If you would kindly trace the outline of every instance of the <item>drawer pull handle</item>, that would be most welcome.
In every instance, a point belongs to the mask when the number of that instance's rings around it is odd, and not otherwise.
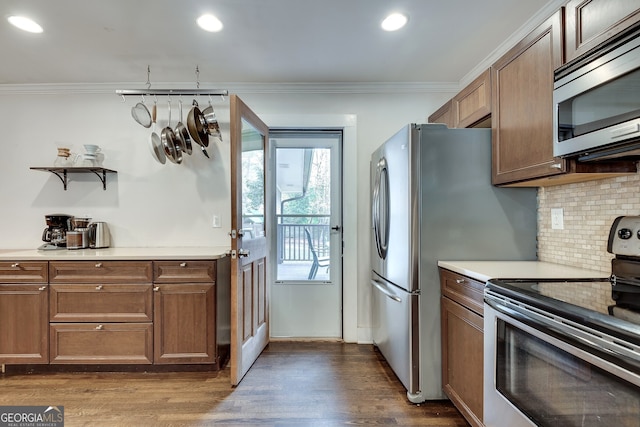
[[[157,286],[155,286],[154,288],[153,286],[153,291],[156,292],[157,292],[161,289]]]
[[[94,289],[98,290],[102,290],[103,289],[103,285],[99,285]]]
[[[467,281],[464,279],[456,279],[456,283],[459,284],[465,283]]]
[[[182,268],[183,268],[187,267],[187,263],[185,262],[183,262],[178,265]]]
[[[13,268],[19,268],[20,266],[20,264],[18,263],[14,263],[10,266]]]
[[[94,329],[99,330],[103,330],[104,328],[104,326],[103,325],[99,325]]]
[[[100,268],[104,265],[101,263],[96,263],[95,266],[96,268]]]
[[[552,164],[550,167],[554,169],[562,169],[562,164],[560,163],[554,163],[556,164]]]
[[[47,288],[46,286],[42,286],[38,288],[39,291],[43,291],[47,289]]]

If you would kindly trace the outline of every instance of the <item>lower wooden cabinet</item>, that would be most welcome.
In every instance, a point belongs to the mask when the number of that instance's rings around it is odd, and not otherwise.
[[[11,263],[0,261],[0,365],[22,364],[83,365],[150,365],[211,365],[210,369],[221,368],[228,358],[229,346],[229,271],[227,260],[164,261],[63,261]]]
[[[179,284],[162,284],[154,286],[154,364],[183,364],[216,363],[216,332],[215,283],[181,283]]]
[[[0,284],[0,364],[45,364],[49,362],[49,343],[48,330],[49,326],[48,309],[48,284]]]
[[[483,426],[483,328],[482,303],[484,284],[474,280],[441,268],[440,273],[442,294],[441,301],[442,372],[442,378],[443,390],[465,418],[473,426]]]

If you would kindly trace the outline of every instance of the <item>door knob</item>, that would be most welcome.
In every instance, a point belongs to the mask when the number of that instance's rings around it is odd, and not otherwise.
[[[341,230],[342,227],[340,226],[333,226],[335,227],[331,227],[331,230],[337,231]]]
[[[244,257],[248,257],[250,253],[248,250],[240,249],[238,251],[238,257],[240,258]]]

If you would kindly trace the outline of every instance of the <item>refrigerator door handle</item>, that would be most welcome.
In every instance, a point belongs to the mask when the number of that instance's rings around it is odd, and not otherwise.
[[[385,285],[382,283],[378,281],[372,279],[370,283],[374,286],[381,292],[386,296],[393,300],[397,302],[402,302],[401,298],[393,294],[388,290],[387,290]]]

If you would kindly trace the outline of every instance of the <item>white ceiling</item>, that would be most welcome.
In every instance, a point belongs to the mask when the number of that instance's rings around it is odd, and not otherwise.
[[[194,0],[1,0],[0,5],[0,51],[2,55],[0,70],[0,85],[38,84],[70,84],[137,83],[143,88],[147,78],[147,64],[151,70],[151,82],[196,82],[195,67],[200,67],[200,82],[270,83],[289,84],[458,82],[547,4],[548,0]],[[25,33],[9,25],[5,19],[10,15],[28,15],[45,27],[42,34]],[[409,14],[408,26],[395,33],[383,32],[378,24],[392,10]],[[202,13],[213,13],[224,23],[224,29],[218,33],[208,33],[197,27],[194,20]]]

